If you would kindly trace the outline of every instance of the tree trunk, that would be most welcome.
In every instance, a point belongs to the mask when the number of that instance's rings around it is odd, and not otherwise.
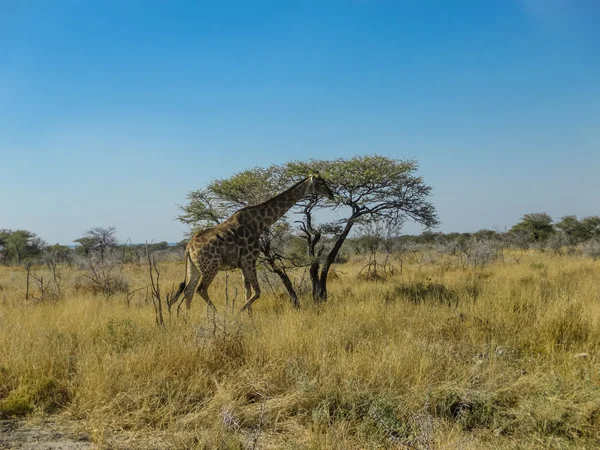
[[[287,292],[289,296],[293,306],[297,309],[299,308],[299,302],[297,294],[289,277],[287,273],[284,268],[278,266],[276,260],[275,255],[271,251],[271,245],[269,240],[264,240],[262,243],[262,251],[266,261],[272,272],[278,275]]]
[[[354,219],[352,218],[348,220],[343,231],[336,241],[333,247],[327,256],[323,264],[320,275],[318,277],[318,261],[317,263],[315,273],[315,278],[313,278],[313,274],[312,272],[313,266],[311,266],[311,279],[313,282],[313,300],[318,303],[327,300],[327,279],[330,268],[338,254],[345,240],[349,234],[354,223]]]
[[[319,296],[320,288],[319,272],[320,264],[319,259],[315,257],[315,258],[311,264],[309,270],[309,275],[311,280],[312,290],[312,294],[314,302],[320,302],[320,294]]]
[[[26,264],[26,271],[27,275],[26,280],[26,300],[29,300],[29,294],[30,278],[31,264],[32,263],[28,262]]]
[[[276,267],[272,267],[275,274],[279,276],[283,284],[287,291],[293,306],[297,309],[300,307],[298,298],[297,294],[289,277],[285,271],[280,268]]]
[[[315,303],[319,303],[327,301],[327,278],[319,278],[313,286],[313,299]]]

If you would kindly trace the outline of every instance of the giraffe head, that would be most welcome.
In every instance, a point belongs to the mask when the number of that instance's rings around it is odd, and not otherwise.
[[[326,196],[329,200],[334,200],[334,195],[333,193],[326,183],[324,179],[320,176],[319,172],[313,172],[309,178],[310,182],[309,191],[314,194]]]

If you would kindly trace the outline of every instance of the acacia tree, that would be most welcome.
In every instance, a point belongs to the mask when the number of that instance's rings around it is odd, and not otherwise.
[[[86,256],[92,251],[95,251],[99,252],[101,260],[104,260],[105,253],[107,249],[116,247],[119,243],[116,234],[116,227],[113,226],[109,227],[96,227],[89,230],[82,237],[75,240],[74,242],[79,243],[82,247]]]
[[[590,216],[582,219],[581,221],[581,225],[583,229],[584,240],[595,239],[600,239],[600,216]]]
[[[562,234],[561,239],[566,242],[566,245],[575,245],[580,243],[586,240],[585,233],[584,229],[581,222],[577,218],[575,215],[562,216],[560,221],[556,223],[555,228],[559,230]]]
[[[23,261],[40,255],[46,245],[45,242],[34,233],[27,230],[16,230],[2,229],[0,232],[0,253],[4,261],[8,263],[12,262],[19,264]]]
[[[317,196],[307,197],[295,207],[301,218],[298,222],[301,234],[305,237],[306,249],[311,259],[310,272],[313,298],[316,302],[327,300],[327,280],[330,269],[336,259],[343,244],[356,224],[366,224],[376,222],[383,222],[393,228],[399,229],[405,221],[412,220],[428,228],[438,225],[438,218],[433,204],[428,201],[431,190],[416,173],[418,166],[417,162],[412,160],[401,160],[377,155],[348,158],[347,159],[299,161],[291,162],[285,165],[285,173],[291,177],[299,178],[311,170],[318,169],[327,181],[336,198],[323,204]],[[321,224],[315,223],[315,212],[323,208],[329,208],[342,213],[342,218]],[[332,246],[324,245],[325,236],[331,238]]]
[[[579,221],[575,215],[569,215],[561,218],[561,220],[554,226],[563,232],[569,239],[571,244],[579,244],[592,239],[600,238],[600,216],[588,216],[580,220]]]
[[[555,232],[552,219],[547,213],[533,213],[529,214],[525,214],[519,223],[513,226],[510,231],[512,233],[525,233],[531,241],[538,242],[545,241],[551,234]]]

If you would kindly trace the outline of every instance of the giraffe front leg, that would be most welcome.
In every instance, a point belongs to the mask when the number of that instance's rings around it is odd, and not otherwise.
[[[253,264],[243,269],[243,274],[244,282],[246,290],[246,304],[241,308],[240,313],[247,309],[250,314],[251,312],[251,307],[253,302],[257,300],[260,296],[261,291],[256,272],[256,266],[257,265]],[[252,293],[251,291],[255,291]]]
[[[245,291],[245,296],[246,304],[251,298],[253,293],[252,292],[252,286],[250,280],[246,275],[244,270],[242,270],[242,277],[244,285]]]

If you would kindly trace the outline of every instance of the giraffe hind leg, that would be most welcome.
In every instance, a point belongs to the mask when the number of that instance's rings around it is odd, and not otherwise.
[[[243,269],[244,283],[246,287],[247,301],[245,305],[241,308],[240,313],[247,309],[250,314],[251,312],[251,307],[254,302],[260,297],[261,291],[256,272],[256,268],[254,264],[250,266]],[[250,291],[247,287],[251,287],[254,292],[250,297]]]
[[[188,283],[183,285],[184,298],[182,299],[182,303],[185,299],[186,305],[186,314],[188,316],[191,305],[192,300],[198,286],[200,279],[201,273],[197,266],[189,259],[187,267],[187,274],[186,279]],[[179,312],[179,306],[178,309]]]
[[[205,301],[210,308],[214,311],[216,311],[216,308],[210,298],[208,294],[208,289],[210,285],[214,279],[218,271],[218,267],[214,266],[209,266],[203,271],[197,290],[200,295]]]

